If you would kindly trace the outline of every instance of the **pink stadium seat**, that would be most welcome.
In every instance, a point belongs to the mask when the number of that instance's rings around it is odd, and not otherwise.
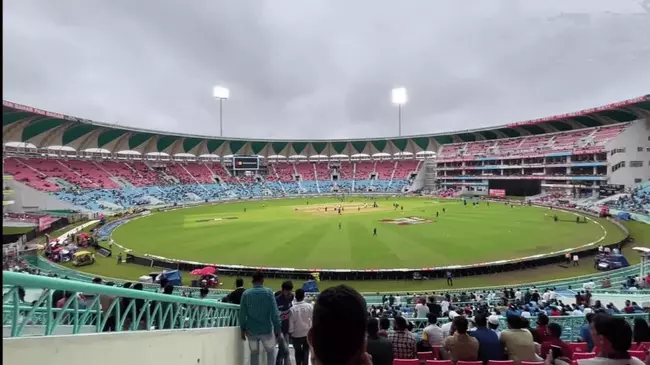
[[[596,353],[592,352],[576,352],[578,353],[573,353],[573,355],[572,360],[576,360],[587,359],[591,358],[596,357]]]
[[[419,360],[417,359],[394,359],[393,361],[393,365],[419,365]]]
[[[540,362],[535,362],[521,361],[520,365],[541,365],[546,363],[542,361]]]
[[[458,361],[457,360],[456,365],[483,365],[482,361]]]
[[[631,357],[635,357],[643,361],[645,361],[648,355],[647,354],[644,350],[632,350],[628,351],[628,353]]]
[[[418,352],[417,354],[417,358],[422,362],[426,361],[427,360],[435,360],[434,353],[429,351],[427,352]]]
[[[452,365],[452,361],[450,360],[427,360],[425,364],[428,365]]]
[[[571,342],[573,343],[568,343],[568,345],[571,349],[573,353],[580,352],[588,352],[588,344],[584,342]]]

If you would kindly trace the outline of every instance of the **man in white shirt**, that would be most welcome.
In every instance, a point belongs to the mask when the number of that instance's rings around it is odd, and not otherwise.
[[[521,301],[522,297],[522,291],[521,293],[520,289],[517,289],[514,294],[515,298],[517,301]]]
[[[443,336],[443,340],[450,336],[450,332],[452,323],[454,318],[458,316],[459,314],[452,310],[452,311],[449,312],[449,321],[441,326],[441,328]]]
[[[549,302],[551,294],[550,291],[546,290],[543,294],[542,296],[542,300],[547,303]]]
[[[449,310],[450,303],[446,299],[442,299],[444,300],[440,303],[441,306],[441,310],[443,314]]]
[[[429,325],[423,329],[423,340],[426,339],[431,347],[436,346],[442,346],[444,340],[443,333],[442,329],[437,325],[437,318],[434,314],[430,313],[427,316]]]
[[[398,307],[402,306],[401,305],[401,298],[398,294],[397,296],[396,294],[395,299],[394,305]]]
[[[308,365],[309,361],[309,345],[307,339],[307,335],[312,325],[313,306],[309,303],[304,302],[305,292],[301,288],[295,291],[295,302],[290,309],[289,318],[289,333],[291,337],[294,348],[295,361],[296,365]]]
[[[429,313],[429,307],[423,303],[425,301],[422,299],[418,299],[418,301],[416,305],[415,306],[415,310],[416,318],[426,318],[428,313]]]

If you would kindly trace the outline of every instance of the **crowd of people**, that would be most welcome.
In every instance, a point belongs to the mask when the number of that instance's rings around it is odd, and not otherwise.
[[[426,316],[428,323],[419,338],[413,331],[413,323],[401,311],[401,298],[388,295],[385,306],[368,306],[364,298],[352,288],[342,285],[326,289],[316,297],[313,305],[305,301],[305,293],[300,288],[293,293],[293,284],[288,280],[277,293],[264,286],[264,275],[257,272],[253,278],[253,287],[245,290],[235,289],[241,293],[240,322],[242,339],[248,340],[251,353],[251,365],[258,365],[260,353],[264,352],[268,364],[290,364],[288,344],[293,342],[296,364],[307,364],[310,357],[312,364],[363,364],[390,365],[394,359],[417,359],[418,353],[429,352],[435,358],[455,361],[478,361],[505,360],[571,364],[575,348],[562,339],[563,327],[549,318],[564,315],[584,315],[585,322],[576,338],[571,339],[585,344],[584,353],[594,352],[593,358],[581,360],[580,364],[644,364],[637,358],[629,356],[631,348],[635,356],[645,358],[650,348],[650,331],[646,318],[637,317],[632,327],[617,313],[644,313],[648,310],[628,301],[621,311],[611,304],[604,306],[598,301],[593,301],[588,293],[579,294],[581,300],[571,305],[565,305],[553,297],[552,288],[540,293],[535,290],[525,292],[506,290],[495,306],[471,294],[461,293],[467,304],[455,305],[452,296],[446,295],[439,300],[432,296],[425,298],[416,297],[414,317]],[[441,325],[439,319],[445,317],[451,320]],[[505,327],[500,321],[505,316]]]

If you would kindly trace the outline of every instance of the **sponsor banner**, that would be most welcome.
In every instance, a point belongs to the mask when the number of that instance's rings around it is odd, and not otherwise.
[[[630,105],[648,100],[650,97],[645,96],[635,98],[623,101],[602,106],[583,110],[577,112],[567,113],[549,117],[540,118],[532,120],[515,123],[508,124],[505,126],[510,128],[525,125],[539,124],[540,123],[556,120],[567,119],[590,114],[596,113],[607,110],[615,109],[628,106]]]
[[[3,101],[3,106],[4,106],[31,113],[33,113],[53,118],[61,119],[65,119],[65,116],[61,114],[43,110],[36,108],[15,103]]]
[[[411,225],[428,223],[432,223],[432,221],[430,220],[418,217],[402,217],[404,218],[388,219],[384,219],[380,220],[380,222],[398,225]]]
[[[506,195],[506,191],[503,189],[489,189],[489,196],[492,197],[505,197]]]
[[[48,229],[51,225],[54,222],[59,219],[51,216],[44,216],[46,217],[41,217],[38,219],[39,231],[43,231]]]

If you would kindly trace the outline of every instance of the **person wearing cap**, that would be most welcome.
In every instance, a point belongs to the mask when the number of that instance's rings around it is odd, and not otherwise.
[[[496,333],[499,338],[500,338],[501,334],[501,332],[498,328],[500,324],[500,320],[499,316],[495,315],[490,315],[487,319],[488,324],[488,328]]]
[[[488,316],[483,313],[479,313],[474,317],[475,329],[468,334],[478,340],[479,344],[478,360],[482,361],[486,363],[491,360],[495,360],[497,361],[505,359],[503,349],[499,340],[499,335],[487,327],[488,323]],[[497,319],[497,325],[498,323],[498,317]]]

